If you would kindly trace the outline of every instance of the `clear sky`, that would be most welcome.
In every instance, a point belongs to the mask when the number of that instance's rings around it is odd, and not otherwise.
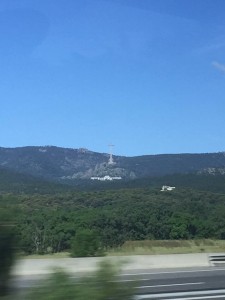
[[[115,145],[114,154],[131,156],[149,154],[172,153],[192,153],[225,151],[225,0],[0,0],[0,120],[1,124],[0,147],[12,147],[34,145],[51,145],[75,148],[83,147],[98,152],[107,152],[109,142]]]

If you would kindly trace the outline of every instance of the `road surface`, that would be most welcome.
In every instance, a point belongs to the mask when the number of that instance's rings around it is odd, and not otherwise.
[[[171,270],[158,270],[146,272],[146,270],[143,272],[140,271],[135,274],[129,273],[123,275],[121,280],[128,281],[137,280],[138,284],[136,291],[136,300],[147,299],[184,299],[188,300],[207,299],[225,299],[225,268],[220,268],[210,267],[208,268],[181,269]]]
[[[203,268],[163,269],[152,270],[152,269],[133,270],[125,271],[115,279],[121,281],[135,285],[135,300],[154,299],[162,300],[163,299],[189,300],[212,299],[210,300],[218,299],[225,300],[225,267],[205,267]],[[43,275],[30,275],[16,276],[14,279],[14,285],[21,290],[38,284],[43,277]],[[71,273],[71,277],[74,281],[81,276],[77,273]]]

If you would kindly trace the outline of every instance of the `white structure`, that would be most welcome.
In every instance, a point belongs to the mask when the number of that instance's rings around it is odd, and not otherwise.
[[[171,191],[175,189],[175,187],[167,186],[162,186],[161,192],[162,191]]]
[[[108,145],[109,147],[109,155],[110,155],[109,159],[108,164],[111,165],[115,164],[115,161],[114,163],[112,153],[113,151],[112,150],[114,146],[115,145],[110,144]]]
[[[107,181],[120,180],[123,178],[119,176],[116,177],[112,177],[107,175],[103,177],[91,177],[91,181],[92,180]]]

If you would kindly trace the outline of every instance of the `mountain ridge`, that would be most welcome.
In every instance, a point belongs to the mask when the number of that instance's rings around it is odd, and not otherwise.
[[[73,149],[75,148],[66,148],[54,146],[24,146],[26,147],[5,148],[0,146],[0,167],[27,175],[30,175],[56,182],[64,182],[73,184],[77,180],[86,179],[90,179],[94,176],[104,177],[105,176],[118,176],[126,180],[148,177],[163,176],[173,174],[185,174],[194,173],[215,174],[219,173],[224,174],[225,170],[225,152],[207,153],[191,153],[169,154],[162,154],[135,156],[121,156],[113,155],[113,164],[108,163],[110,155],[106,153],[99,153],[83,148]]]

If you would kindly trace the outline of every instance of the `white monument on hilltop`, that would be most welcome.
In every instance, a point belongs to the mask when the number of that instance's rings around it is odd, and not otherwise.
[[[108,164],[111,165],[115,164],[115,162],[113,160],[113,155],[112,154],[114,145],[110,144],[108,145],[109,147],[109,156],[110,154]]]
[[[123,178],[120,176],[114,176],[106,175],[102,177],[94,176],[93,176],[89,179],[93,180],[104,181],[109,181],[120,180]],[[114,145],[110,144],[108,145],[109,149],[109,156],[108,165],[115,165],[116,163],[115,161],[114,163],[113,157],[113,153],[112,155]],[[106,168],[106,170],[107,172],[107,169],[111,169],[110,168]],[[112,170],[108,170],[110,171]]]

